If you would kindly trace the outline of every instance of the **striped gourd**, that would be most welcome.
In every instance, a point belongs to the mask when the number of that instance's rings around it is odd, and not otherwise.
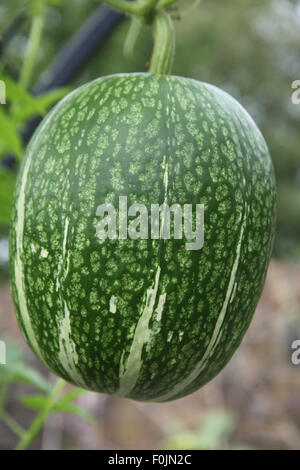
[[[249,325],[263,287],[273,242],[275,213],[275,184],[272,163],[263,137],[250,116],[231,96],[210,85],[181,77],[146,74],[128,74],[105,77],[86,84],[68,95],[45,118],[31,140],[19,174],[13,207],[10,243],[12,290],[18,320],[27,341],[38,357],[55,373],[72,383],[91,390],[147,401],[169,401],[193,392],[212,378],[224,367],[240,343]],[[187,249],[186,238],[172,236],[176,224],[171,217],[171,238],[163,238],[161,230],[151,237],[150,205],[163,203],[169,205],[204,205],[204,245],[199,249]],[[136,227],[136,239],[129,237],[125,226],[116,225],[116,238],[100,238],[97,229],[101,220],[99,206],[106,203],[116,208],[116,220],[120,222],[119,201],[126,196],[128,205],[142,204],[149,209],[147,222],[148,238]],[[127,224],[137,219],[129,214]],[[107,228],[112,220],[107,217]]]

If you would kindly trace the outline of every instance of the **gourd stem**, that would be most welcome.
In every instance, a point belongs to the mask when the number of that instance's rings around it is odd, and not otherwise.
[[[162,9],[176,3],[177,0],[137,0],[133,1],[119,0],[104,0],[105,3],[116,9],[135,16],[143,23],[151,24],[152,26],[154,39],[154,45],[149,72],[155,74],[170,74],[173,64],[175,48],[175,34],[171,18],[167,12]]]
[[[175,47],[175,36],[173,24],[171,18],[164,10],[156,12],[152,24],[154,40],[154,45],[149,72],[156,74],[170,74],[172,69],[174,59]]]

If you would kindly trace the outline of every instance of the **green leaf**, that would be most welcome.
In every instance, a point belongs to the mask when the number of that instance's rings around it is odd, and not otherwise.
[[[7,102],[10,102],[9,114],[14,121],[20,129],[26,120],[35,115],[39,113],[39,108],[36,103],[34,97],[29,93],[18,83],[7,77],[4,78],[6,86],[6,94]]]
[[[40,373],[26,364],[23,352],[18,346],[6,340],[6,365],[0,365],[0,384],[7,384],[17,382],[25,383],[34,387],[42,391],[47,393],[51,391],[51,387],[49,384]]]
[[[221,443],[223,439],[230,436],[234,429],[235,425],[235,417],[231,412],[222,410],[209,413],[205,416],[197,432],[198,440],[200,448],[205,449],[214,449],[218,447]]]
[[[50,385],[39,372],[32,368],[24,364],[22,365],[18,365],[14,370],[14,377],[15,381],[22,382],[32,386],[38,389],[47,393],[51,391],[51,387]]]
[[[44,410],[47,406],[50,399],[46,396],[40,395],[32,395],[30,396],[23,396],[19,397],[21,403],[23,403],[27,408],[32,409],[38,411]]]
[[[36,115],[43,115],[47,113],[48,109],[69,92],[72,88],[68,87],[63,87],[55,89],[38,96],[33,96],[28,92],[18,83],[7,77],[3,77],[6,85],[6,95],[7,101],[11,103],[10,111],[11,115],[18,123],[20,125],[28,119]]]
[[[1,131],[0,144],[0,154],[3,154],[5,152],[12,152],[17,156],[20,161],[23,155],[23,148],[21,140],[18,133],[18,129],[16,124],[12,118],[3,112],[2,108],[0,106],[0,127]]]
[[[48,109],[61,99],[68,93],[72,90],[68,87],[61,87],[63,88],[58,88],[38,96],[35,99],[36,104],[39,109],[41,113],[46,113]]]
[[[54,406],[53,411],[62,412],[69,414],[75,415],[88,422],[94,424],[96,421],[95,417],[86,410],[86,409],[79,405],[75,404],[64,404],[64,405],[59,402]]]
[[[95,422],[95,418],[85,409],[81,406],[70,402],[69,401],[77,397],[85,391],[75,389],[63,396],[62,399],[53,405],[51,411],[54,412],[65,413],[75,415],[83,419],[88,422],[93,423]],[[38,411],[42,411],[48,406],[49,400],[47,396],[39,395],[35,395],[33,396],[24,396],[20,397],[20,401],[28,408]]]
[[[86,393],[86,391],[82,389],[75,387],[71,387],[73,388],[69,391],[60,399],[59,404],[63,406],[68,404],[73,401],[80,396]]]
[[[163,445],[163,449],[178,450],[196,450],[201,448],[199,444],[199,440],[196,434],[192,432],[186,431],[182,432],[175,433],[169,436],[164,440]]]
[[[33,96],[28,92],[18,83],[5,75],[4,80],[6,87],[6,95],[7,101],[9,101],[11,105],[15,105],[15,104],[24,106],[30,108],[35,109],[35,101]]]
[[[10,215],[12,203],[15,184],[16,179],[16,175],[11,171],[0,171],[0,225],[9,225],[10,221]]]
[[[54,408],[55,411],[58,411],[76,415],[89,422],[94,422],[95,420],[93,416],[89,412],[79,405],[72,403],[75,400],[80,396],[86,393],[86,391],[82,389],[76,387],[67,392],[56,404]]]

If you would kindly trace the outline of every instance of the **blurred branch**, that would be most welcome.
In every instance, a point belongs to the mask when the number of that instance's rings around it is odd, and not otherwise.
[[[47,404],[44,409],[42,409],[38,415],[33,421],[29,430],[24,433],[23,434],[17,446],[16,445],[16,450],[23,450],[27,448],[31,443],[40,431],[44,424],[47,419],[52,412],[53,407],[55,406],[60,394],[66,383],[63,379],[58,379],[49,397]]]
[[[1,419],[17,436],[22,437],[23,434],[24,436],[25,431],[9,414],[4,411],[3,411]]]
[[[33,15],[30,33],[27,46],[25,58],[23,64],[20,77],[20,85],[26,90],[30,84],[31,79],[36,59],[40,45],[41,39],[44,23],[44,15],[45,11],[43,3],[41,2],[39,10]]]

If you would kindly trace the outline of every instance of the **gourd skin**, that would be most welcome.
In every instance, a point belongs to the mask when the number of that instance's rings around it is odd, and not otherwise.
[[[51,370],[71,383],[92,390],[147,401],[168,401],[191,393],[215,376],[226,364],[240,343],[249,325],[263,287],[273,243],[276,199],[273,166],[263,137],[248,113],[232,97],[213,86],[182,77],[145,74],[123,74],[100,78],[81,87],[68,95],[45,117],[29,144],[17,181],[10,234],[10,261],[13,297],[18,320],[27,342],[36,354]],[[100,219],[96,214],[98,205],[109,202],[118,208],[119,196],[128,196],[128,204],[141,203],[148,208],[155,203],[204,205],[204,246],[198,250],[187,250],[185,239],[99,239],[96,229]]]

